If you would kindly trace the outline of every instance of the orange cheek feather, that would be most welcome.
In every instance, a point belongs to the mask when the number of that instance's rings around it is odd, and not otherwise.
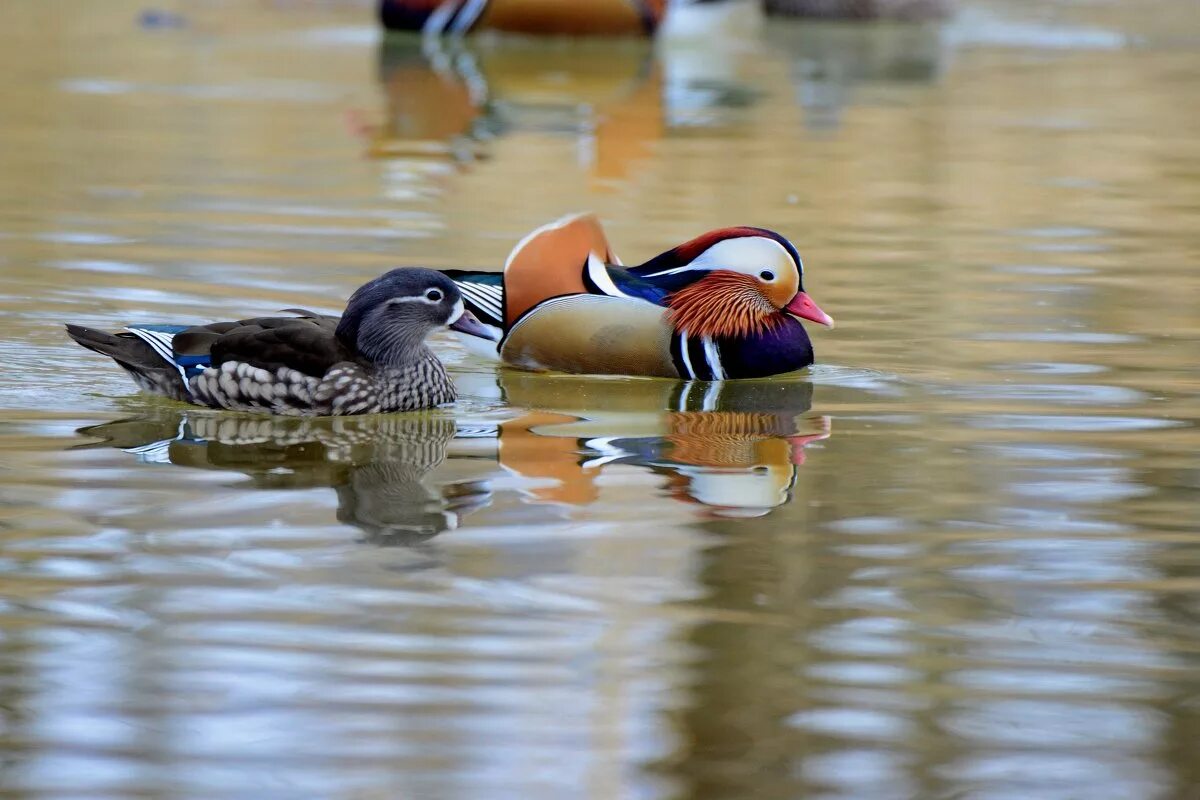
[[[737,337],[772,328],[782,320],[779,310],[761,291],[758,281],[749,276],[727,271],[717,271],[668,296],[668,320],[676,330],[686,330],[689,336]]]
[[[795,273],[785,274],[767,288],[766,294],[768,298],[776,307],[781,309],[789,303],[799,290],[799,282],[798,277]]]

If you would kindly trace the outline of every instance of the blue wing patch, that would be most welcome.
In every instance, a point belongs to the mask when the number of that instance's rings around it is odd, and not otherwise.
[[[665,299],[669,291],[653,283],[622,268],[609,265],[607,269],[607,273],[614,284],[620,291],[629,296],[639,298],[658,305],[665,305]]]

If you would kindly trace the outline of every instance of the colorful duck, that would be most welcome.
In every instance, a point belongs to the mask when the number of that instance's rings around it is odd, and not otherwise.
[[[440,273],[426,269],[396,269],[362,286],[353,294],[341,319],[299,309],[288,309],[299,316],[258,318],[196,326],[176,325],[130,326],[116,335],[76,325],[67,325],[68,335],[81,346],[113,358],[146,391],[208,407],[291,415],[345,415],[422,409],[455,401],[456,391],[440,361],[425,344],[426,336],[441,325],[474,336],[492,336],[466,309],[457,286]]]
[[[482,30],[490,30],[531,34],[600,35],[653,35],[665,13],[668,0],[380,0],[379,15],[384,27],[393,30],[420,30],[428,34],[445,34],[460,35]]]
[[[834,321],[802,290],[803,264],[794,246],[779,234],[762,228],[737,227],[714,230],[672,249],[637,267],[624,267],[613,252],[595,215],[571,215],[534,231],[513,248],[502,273],[446,271],[461,290],[467,308],[492,332],[493,340],[467,339],[472,350],[523,368],[587,374],[615,374],[708,380],[763,377],[801,369],[813,363],[813,349],[800,318],[832,327]]]

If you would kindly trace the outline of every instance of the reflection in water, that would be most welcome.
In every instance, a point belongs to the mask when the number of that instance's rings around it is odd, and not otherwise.
[[[813,23],[800,26],[773,26],[766,31],[765,40],[780,52],[788,54],[790,79],[794,87],[797,104],[805,110],[805,126],[814,129],[835,129],[841,124],[841,116],[852,103],[855,93],[875,84],[921,85],[938,79],[947,56],[940,25],[851,25],[827,23]]]
[[[599,185],[629,177],[633,165],[648,156],[651,146],[672,131],[731,128],[744,124],[744,109],[762,100],[759,71],[785,63],[800,106],[807,111],[806,126],[817,128],[836,127],[856,85],[885,82],[925,84],[938,78],[946,54],[937,25],[858,26],[820,23],[797,26],[769,26],[761,38],[755,25],[730,24],[729,15],[705,18],[699,6],[700,23],[679,25],[679,31],[654,45],[639,40],[573,41],[496,37],[482,40],[391,35],[381,43],[377,59],[387,104],[381,125],[357,123],[372,157],[392,159],[450,158],[460,164],[488,157],[490,140],[512,132],[561,134],[577,138],[581,162]],[[785,57],[764,62],[759,56],[765,46]]]
[[[238,471],[249,474],[253,486],[268,489],[332,486],[338,492],[337,520],[363,529],[370,541],[383,545],[415,543],[457,526],[461,518],[487,501],[487,489],[471,484],[454,484],[434,493],[422,479],[445,460],[447,443],[456,433],[453,419],[422,414],[380,415],[358,420],[346,418],[287,419],[204,411],[159,409],[149,414],[79,429],[78,434],[99,438],[103,441],[78,447],[110,446],[127,451],[145,462],[168,463],[200,469]]]
[[[631,160],[645,155],[646,147],[662,134],[658,69],[651,44],[640,41],[541,41],[494,39],[482,42],[397,35],[386,38],[379,49],[379,70],[386,97],[385,122],[374,128],[365,128],[372,157],[413,158],[448,155],[460,162],[486,157],[488,140],[513,130],[566,134],[585,137],[590,144],[586,158],[596,179],[619,179],[626,175]]]
[[[533,490],[533,496],[544,501],[578,504],[592,503],[598,496],[596,481],[605,464],[635,464],[667,478],[666,489],[671,497],[702,505],[723,516],[758,516],[789,501],[796,468],[805,462],[804,445],[828,437],[827,419],[805,420],[802,416],[811,409],[812,384],[806,381],[675,382],[656,380],[611,381],[600,411],[596,403],[598,379],[564,375],[546,376],[506,370],[500,383],[506,400],[528,412],[497,427],[497,457],[502,465],[523,476],[553,479],[552,486]]]
[[[159,408],[145,415],[79,429],[78,433],[103,440],[83,447],[111,446],[136,455],[140,461],[246,473],[255,487],[269,489],[329,486],[338,490],[338,520],[364,529],[370,540],[382,544],[409,544],[458,527],[462,517],[488,503],[493,490],[484,482],[456,481],[431,489],[427,478],[447,457],[492,459],[498,467],[540,484],[524,494],[532,503],[587,505],[599,499],[597,481],[607,464],[629,464],[663,477],[668,495],[724,516],[758,516],[786,503],[807,444],[829,436],[827,419],[804,420],[811,406],[812,385],[806,381],[678,382],[658,380],[621,381],[505,371],[499,385],[509,404],[527,411],[499,424],[457,426],[451,418],[418,414],[383,415],[363,418],[285,419]],[[598,413],[593,405],[599,388],[615,400]]]

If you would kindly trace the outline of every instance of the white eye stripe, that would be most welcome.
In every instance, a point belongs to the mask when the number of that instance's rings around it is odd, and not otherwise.
[[[774,239],[764,236],[748,236],[718,241],[689,263],[683,266],[648,274],[646,277],[666,276],[691,271],[725,270],[759,277],[762,271],[771,271],[777,277],[791,269],[803,274],[802,263],[794,259],[788,249]]]
[[[431,299],[424,294],[411,296],[399,297],[393,297],[386,301],[385,305],[391,305],[403,303],[421,302],[430,305],[439,305],[445,298],[444,293],[439,289],[432,290],[440,293],[437,299]]]

